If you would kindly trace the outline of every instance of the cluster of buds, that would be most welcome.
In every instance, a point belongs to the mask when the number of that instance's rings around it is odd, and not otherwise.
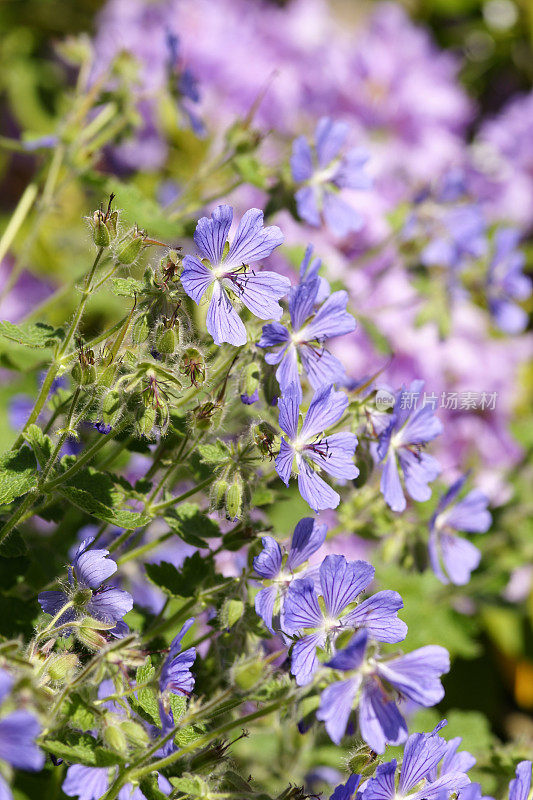
[[[93,232],[93,240],[95,245],[100,248],[104,248],[109,246],[111,241],[115,239],[117,235],[118,217],[118,210],[112,210],[112,204],[115,194],[111,194],[109,198],[108,205],[105,213],[102,207],[95,211],[92,217],[88,219]]]

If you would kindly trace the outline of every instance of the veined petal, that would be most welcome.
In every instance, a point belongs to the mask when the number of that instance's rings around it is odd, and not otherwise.
[[[302,332],[306,339],[316,339],[320,340],[337,337],[352,332],[356,326],[356,321],[354,317],[346,311],[348,299],[348,295],[346,291],[337,291],[330,295],[325,301],[312,319],[305,327]]]
[[[287,563],[290,570],[293,570],[304,563],[314,553],[321,547],[325,540],[328,526],[319,524],[314,518],[307,517],[300,520],[297,524],[293,534]]]
[[[532,772],[532,762],[528,760],[524,760],[519,763],[516,769],[516,778],[511,781],[509,785],[509,800],[527,800],[531,786]]]
[[[270,319],[279,320],[283,314],[283,310],[278,301],[287,294],[290,288],[290,279],[271,271],[262,271],[255,274],[249,272],[245,274],[240,283],[241,289],[239,297],[243,304],[256,316],[261,319]]]
[[[284,438],[282,438],[280,444],[280,450],[275,460],[275,468],[281,480],[288,486],[290,480],[294,458],[294,451]]]
[[[209,306],[207,314],[206,325],[208,331],[217,345],[227,342],[235,346],[241,346],[247,343],[247,334],[245,326],[237,313],[224,290],[218,281],[216,281],[213,288],[213,294]]]
[[[12,712],[0,720],[0,759],[7,762],[16,768],[34,771],[40,770],[44,766],[45,757],[34,741],[42,729],[37,719],[30,711],[20,709]]]
[[[298,399],[301,403],[302,395],[298,365],[297,354],[295,346],[291,343],[286,348],[276,371],[276,378],[283,394],[293,383],[298,389]]]
[[[316,628],[320,626],[323,618],[313,581],[308,578],[300,578],[291,582],[284,602],[282,626],[284,631],[290,634],[295,633],[305,628]]]
[[[257,344],[258,347],[265,348],[273,347],[278,345],[285,344],[291,338],[288,330],[285,326],[278,322],[274,322],[263,326],[261,338]]]
[[[89,549],[94,539],[91,537],[82,542],[75,555],[72,565],[75,577],[79,583],[92,589],[97,589],[100,585],[117,571],[117,565],[112,559],[108,558],[109,551],[104,549],[99,549],[93,550]]]
[[[359,707],[359,724],[362,737],[369,746],[378,753],[384,753],[386,744],[400,745],[407,737],[407,726],[394,701],[389,698],[377,682],[372,678],[364,682]]]
[[[428,484],[432,481],[440,474],[441,468],[439,462],[432,456],[424,452],[418,453],[414,453],[404,448],[398,449],[398,458],[403,472],[406,490],[411,497],[418,502],[423,502],[429,499],[431,495],[431,490]]]
[[[319,665],[319,663],[316,652],[317,647],[323,646],[326,636],[322,633],[318,633],[304,636],[296,641],[292,648],[291,655],[291,672],[294,676],[298,686],[303,686],[310,682]]]
[[[316,512],[330,508],[336,508],[340,501],[340,496],[319,476],[303,458],[297,455],[298,485],[301,496],[309,505]]]
[[[223,204],[216,207],[212,213],[211,218],[203,217],[198,221],[194,236],[194,240],[198,248],[205,257],[214,265],[218,265],[222,259],[224,247],[227,240],[233,217],[233,209],[228,205]]]
[[[415,733],[408,738],[404,748],[404,752],[399,784],[399,789],[402,795],[408,795],[414,787],[434,769],[445,753],[447,748],[446,740],[436,734]]]
[[[403,606],[402,598],[396,591],[385,590],[377,593],[362,602],[352,611],[343,617],[344,623],[366,629],[374,639],[390,643],[402,641],[407,635],[407,625],[397,617],[397,613]]]
[[[256,613],[260,616],[268,630],[273,633],[272,621],[275,603],[278,592],[277,586],[271,586],[260,590],[255,597],[255,607]]]
[[[313,389],[317,390],[325,385],[332,385],[344,382],[346,375],[344,365],[332,354],[327,349],[321,345],[303,343],[298,346],[298,350],[302,364]]]
[[[327,666],[337,670],[346,671],[357,670],[361,665],[365,656],[368,639],[367,631],[361,630],[354,635],[347,646],[342,650],[338,651],[328,663],[327,661]]]
[[[397,767],[396,758],[386,764],[379,764],[376,770],[375,776],[369,780],[365,788],[364,794],[365,800],[392,800],[396,797],[395,784],[395,779]]]
[[[284,238],[280,229],[276,226],[263,227],[263,211],[252,207],[243,215],[225,261],[228,266],[232,265],[239,266],[243,264],[249,265],[265,258],[271,254],[273,250],[281,244]]]
[[[323,215],[327,226],[334,235],[340,238],[344,238],[350,233],[358,231],[363,227],[364,220],[360,213],[357,211],[337,194],[330,191],[325,190],[323,194]]]
[[[319,708],[316,715],[318,719],[324,722],[327,733],[335,744],[340,744],[341,740],[345,733],[355,697],[361,681],[360,676],[334,683],[327,687],[322,693]]]
[[[393,511],[400,512],[404,511],[406,506],[406,502],[401,483],[395,453],[391,452],[384,463],[380,483],[380,488],[386,502]]]
[[[282,396],[278,401],[279,415],[279,423],[280,427],[287,435],[292,440],[296,439],[299,417],[300,394],[301,390],[296,382],[287,387]]]
[[[434,705],[440,701],[445,694],[440,679],[441,675],[449,671],[449,654],[445,648],[435,645],[429,645],[387,662],[379,662],[376,668],[378,673],[408,698],[426,707]]]
[[[66,777],[62,785],[62,790],[68,797],[76,797],[80,800],[99,800],[106,792],[109,786],[109,767],[90,767],[79,764],[75,764],[67,768]]]
[[[340,480],[350,480],[355,478],[359,475],[359,470],[353,462],[354,454],[358,441],[356,435],[348,432],[340,432],[326,437],[325,441],[327,444],[327,452],[317,451],[306,449],[306,455],[314,461],[324,471]]]
[[[301,438],[306,441],[310,441],[314,437],[338,421],[344,413],[348,405],[349,401],[346,394],[335,390],[333,386],[325,386],[315,392],[305,417],[301,432]]]
[[[207,267],[195,256],[185,255],[183,262],[183,270],[180,279],[185,292],[198,305],[201,299],[209,287],[215,279],[211,270]]]
[[[263,536],[261,540],[264,549],[253,560],[253,566],[255,571],[260,577],[270,579],[276,577],[279,573],[282,561],[282,552],[279,544],[272,536]]]
[[[133,597],[127,592],[117,588],[107,586],[102,589],[93,595],[87,606],[88,613],[98,619],[109,622],[116,621],[120,619],[133,608]]]
[[[367,561],[347,561],[343,555],[327,555],[320,566],[320,583],[325,605],[328,615],[336,619],[347,606],[354,601],[358,596],[369,584],[372,580],[374,575],[374,569]]]
[[[308,279],[294,287],[289,294],[289,310],[293,331],[299,331],[307,320],[313,313],[320,284],[319,279],[316,278],[312,279]]]

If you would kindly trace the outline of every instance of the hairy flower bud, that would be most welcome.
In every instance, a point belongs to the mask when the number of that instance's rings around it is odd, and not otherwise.
[[[94,354],[92,350],[81,347],[78,354],[78,360],[74,365],[71,371],[72,378],[77,385],[82,386],[89,386],[95,383],[97,378],[97,371],[94,362]]]
[[[104,741],[108,744],[110,748],[122,754],[126,754],[128,750],[128,744],[125,731],[123,730],[122,725],[118,724],[118,719],[113,715],[107,715],[104,721],[103,734]]]
[[[226,514],[228,519],[233,520],[239,517],[242,511],[244,488],[242,478],[237,473],[233,479],[226,492],[225,502]]]
[[[93,225],[93,238],[94,244],[98,247],[106,247],[110,244],[111,238],[110,233],[105,223],[104,216],[101,211],[96,211],[93,216],[92,227]]]
[[[158,353],[163,356],[167,355],[171,355],[175,352],[178,342],[178,337],[177,330],[178,324],[175,320],[170,326],[166,321],[160,325],[156,334],[155,348]]]
[[[124,733],[128,740],[134,744],[142,746],[147,746],[150,741],[148,734],[140,724],[132,720],[123,721],[120,726],[122,732]]]
[[[117,259],[120,263],[128,265],[134,262],[141,251],[146,237],[145,232],[140,230],[135,226],[121,241],[117,248],[116,255]]]
[[[75,670],[78,664],[78,658],[76,654],[72,653],[64,653],[53,659],[48,665],[48,674],[51,679],[55,681],[63,681]]]
[[[258,364],[252,362],[245,367],[241,374],[241,398],[243,402],[250,403],[251,399],[253,398],[257,399],[258,395],[257,394],[260,384],[260,370]]]
[[[229,485],[227,480],[223,477],[222,477],[213,484],[212,496],[212,500],[213,504],[216,509],[221,510],[224,506],[225,495]]]
[[[259,451],[264,458],[268,456],[270,460],[274,459],[277,442],[276,443],[277,434],[274,428],[267,422],[261,422],[258,424],[253,426],[251,434],[254,442]]]

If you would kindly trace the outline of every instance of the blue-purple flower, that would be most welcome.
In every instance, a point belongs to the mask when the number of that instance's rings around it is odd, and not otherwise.
[[[349,630],[364,628],[375,641],[398,642],[406,638],[407,625],[397,618],[397,612],[404,606],[400,595],[393,591],[381,591],[360,602],[359,597],[374,578],[374,569],[367,561],[348,561],[341,555],[327,555],[319,568],[317,587],[313,578],[305,577],[295,580],[290,584],[283,607],[282,628],[286,634],[299,636],[292,648],[291,669],[298,685],[309,683],[319,666],[317,650],[324,649],[331,652],[339,635]]]
[[[337,291],[323,299],[324,284],[317,274],[321,262],[317,259],[308,269],[313,248],[308,247],[301,267],[299,284],[291,289],[289,296],[290,329],[278,322],[264,326],[258,346],[262,348],[274,348],[265,355],[266,363],[278,365],[276,376],[282,392],[286,391],[292,382],[300,386],[300,363],[303,368],[311,385],[315,390],[326,384],[330,385],[344,381],[345,370],[341,362],[329,352],[325,345],[326,340],[352,332],[356,325],[354,317],[346,311],[348,296],[346,291]]]
[[[191,127],[198,136],[203,136],[205,132],[205,127],[201,119],[192,109],[190,103],[198,104],[200,100],[200,95],[197,78],[191,70],[183,65],[181,54],[181,45],[179,37],[170,30],[166,30],[166,42],[168,54],[167,68],[171,94],[175,97],[179,107],[188,119]]]
[[[342,392],[335,390],[333,386],[324,386],[315,393],[299,431],[300,387],[293,382],[279,400],[279,425],[286,435],[281,439],[280,450],[275,462],[276,470],[283,482],[288,486],[295,461],[300,494],[314,511],[337,507],[341,497],[317,474],[320,469],[341,480],[355,479],[359,472],[353,461],[357,440],[355,434],[345,431],[327,435],[326,430],[341,419],[348,405],[348,397]]]
[[[479,550],[470,542],[456,535],[455,531],[470,533],[486,533],[492,522],[491,515],[487,508],[489,501],[486,495],[479,490],[474,489],[457,502],[454,502],[462,489],[468,476],[464,475],[455,482],[441,498],[430,522],[430,534],[428,547],[431,566],[436,575],[442,583],[452,582],[457,585],[465,585],[470,579],[470,574],[479,564],[481,557]]]
[[[518,249],[520,234],[518,230],[510,228],[504,228],[496,231],[494,238],[494,250],[487,277],[487,294],[490,312],[499,328],[507,334],[516,334],[521,332],[526,328],[528,321],[528,314],[518,303],[529,298],[532,290],[531,279],[522,273],[526,261],[524,252]]]
[[[301,136],[294,140],[291,161],[292,174],[295,181],[303,185],[296,192],[295,197],[299,216],[312,226],[319,227],[323,218],[326,224],[336,236],[342,237],[361,228],[363,221],[361,216],[355,209],[339,196],[339,189],[369,189],[372,183],[364,169],[369,154],[362,148],[352,148],[342,154],[349,130],[348,124],[325,117],[319,120],[315,132],[314,149],[310,146],[306,138]]]
[[[6,762],[16,769],[32,771],[39,771],[44,766],[45,756],[35,743],[35,739],[41,733],[41,727],[36,717],[29,711],[22,709],[17,709],[0,718],[0,761]],[[0,670],[0,703],[4,702],[12,689],[14,680],[5,670]],[[0,798],[8,800],[12,797],[9,787],[0,774]]]
[[[264,320],[281,318],[282,308],[278,302],[290,289],[290,279],[270,271],[256,272],[251,265],[269,256],[283,241],[283,235],[277,226],[263,227],[263,212],[254,208],[247,211],[241,219],[231,245],[227,243],[234,210],[228,205],[220,205],[215,208],[210,218],[204,217],[199,220],[194,235],[194,239],[202,257],[185,255],[181,282],[186,292],[198,305],[208,290],[212,292],[207,314],[206,325],[216,344],[227,342],[236,346],[244,345],[248,339],[246,329],[233,305],[234,300],[241,302],[256,316]]]
[[[339,744],[345,732],[353,708],[358,705],[360,734],[372,749],[379,753],[384,752],[386,744],[400,745],[407,737],[407,725],[398,707],[398,698],[406,698],[425,707],[434,706],[445,694],[439,677],[449,671],[449,654],[444,648],[434,645],[429,645],[389,660],[382,660],[376,655],[367,654],[368,631],[362,630],[356,633],[346,648],[337,652],[326,665],[339,672],[344,673],[346,677],[329,685],[322,693],[317,718],[325,723],[325,727],[332,741]]]
[[[404,389],[397,393],[395,404],[387,425],[384,425],[378,437],[377,456],[383,466],[380,486],[385,500],[393,511],[400,512],[406,508],[406,502],[399,471],[401,471],[407,493],[415,500],[421,502],[428,500],[432,493],[428,485],[440,474],[440,465],[436,459],[423,451],[423,447],[442,432],[442,424],[434,414],[434,410],[430,404],[426,404],[416,410],[417,401],[424,385],[424,381],[413,381],[408,392]]]
[[[118,767],[91,767],[78,764],[74,764],[68,768],[62,787],[63,793],[70,797],[75,797],[79,800],[101,800],[118,775]],[[146,800],[146,796],[139,787],[127,782],[121,789],[118,796],[118,800]],[[171,783],[162,775],[158,774],[158,784],[161,791],[167,795],[172,791]]]
[[[352,800],[360,784],[360,775],[356,774],[352,774],[345,783],[337,786],[328,800]]]
[[[444,800],[469,784],[470,780],[463,769],[451,770],[444,768],[437,777],[438,763],[445,758],[449,747],[448,742],[437,734],[446,723],[442,721],[431,733],[416,733],[408,737],[405,745],[401,768],[398,769],[396,759],[378,766],[374,777],[370,778],[364,787],[362,795],[363,800],[439,800]],[[471,763],[472,759],[469,753],[465,754]]]
[[[162,734],[165,735],[173,729],[175,723],[169,700],[169,694],[178,694],[189,696],[195,684],[195,679],[190,669],[196,658],[196,649],[193,647],[181,652],[181,643],[186,633],[195,622],[195,618],[189,618],[184,624],[170,645],[169,652],[162,666],[159,682],[161,697],[159,708],[162,727]],[[163,753],[167,755],[177,749],[172,738],[163,745]]]
[[[517,765],[515,773],[516,777],[510,781],[508,794],[509,800],[528,800],[531,788],[532,774],[532,762],[528,760],[523,760]],[[460,791],[458,796],[459,800],[494,800],[490,797],[483,797],[481,787],[479,783],[472,783],[464,789]]]
[[[420,254],[420,261],[427,266],[433,266],[446,267],[453,270],[462,268],[468,261],[478,259],[487,252],[486,225],[480,206],[473,203],[466,203],[458,206],[447,208],[434,219],[430,234],[431,238]]]
[[[278,542],[271,536],[262,537],[263,551],[253,559],[254,570],[263,580],[267,582],[267,586],[259,591],[255,599],[255,609],[269,630],[273,632],[272,621],[276,606],[286,595],[287,589],[309,557],[319,549],[325,541],[328,526],[319,524],[312,518],[304,518],[296,524],[288,554],[284,555]],[[282,607],[276,610],[282,611]]]
[[[104,583],[117,571],[117,564],[108,557],[110,551],[103,549],[89,549],[95,537],[87,537],[78,547],[68,572],[68,587],[67,591],[51,590],[41,592],[38,597],[42,610],[54,617],[58,614],[64,606],[68,606],[56,622],[58,626],[73,621],[82,615],[91,617],[105,623],[117,623],[108,633],[116,637],[122,637],[128,629],[122,618],[133,607],[133,600],[130,593]]]

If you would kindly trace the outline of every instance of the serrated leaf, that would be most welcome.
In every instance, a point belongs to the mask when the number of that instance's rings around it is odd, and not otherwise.
[[[223,462],[229,457],[229,450],[226,444],[220,440],[217,440],[215,444],[201,444],[197,446],[197,449],[200,454],[202,462],[209,464],[215,464]]]
[[[201,737],[206,731],[205,725],[201,724],[191,724],[185,726],[178,731],[175,738],[175,741],[179,747],[185,747],[193,743]]]
[[[218,524],[209,518],[206,514],[202,513],[197,505],[192,503],[184,503],[179,505],[176,509],[172,509],[165,517],[165,520],[173,532],[175,532],[183,541],[194,546],[204,548],[208,546],[204,539],[220,537],[220,530]]]
[[[143,665],[137,669],[136,676],[136,682],[140,687],[137,692],[137,703],[142,709],[153,721],[159,727],[161,727],[158,696],[156,689],[152,686],[142,686],[142,684],[147,684],[152,680],[155,674],[155,669],[152,665],[149,656]]]
[[[134,296],[143,292],[144,288],[143,284],[139,281],[130,277],[128,278],[116,278],[112,280],[113,293],[120,296],[135,297]]]
[[[30,323],[23,325],[17,325],[8,321],[4,320],[0,322],[0,335],[7,339],[25,347],[36,348],[45,348],[52,347],[62,340],[65,332],[60,328],[56,329],[49,325],[42,323]]]
[[[37,463],[33,453],[29,447],[24,446],[18,452],[9,452],[0,456],[0,506],[10,503],[15,499],[25,494],[37,486]]]
[[[40,465],[42,467],[46,464],[52,453],[52,442],[49,436],[45,435],[39,426],[32,424],[24,431],[24,437],[33,450]]]
[[[85,732],[95,727],[95,716],[86,705],[79,694],[73,694],[69,699],[65,705],[65,713],[70,725]]]
[[[209,790],[207,784],[203,779],[196,775],[186,774],[179,778],[171,777],[170,782],[177,790],[187,795],[195,797],[204,797],[208,796]]]
[[[113,480],[111,475],[99,471],[91,467],[82,470],[67,483],[59,487],[57,491],[74,505],[83,511],[101,520],[121,528],[132,530],[147,524],[151,520],[148,515],[132,511],[124,506],[125,497],[123,489]]]
[[[186,698],[182,695],[172,693],[169,697],[169,701],[175,724],[179,722],[183,716],[186,710],[187,706],[187,702]]]
[[[162,562],[158,564],[145,564],[146,572],[151,581],[169,595],[186,598],[195,596],[200,592],[203,586],[207,584],[212,587],[223,579],[215,573],[213,559],[210,555],[205,557],[195,552],[193,555],[185,559],[180,572],[173,565],[167,562]]]

